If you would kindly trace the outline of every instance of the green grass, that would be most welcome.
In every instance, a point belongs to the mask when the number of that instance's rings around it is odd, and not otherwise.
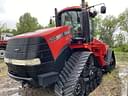
[[[127,61],[128,63],[128,52],[123,53],[125,52],[115,52],[115,54],[117,61]]]
[[[117,65],[117,66],[128,65],[128,52],[124,53],[125,52],[115,52],[116,59]]]

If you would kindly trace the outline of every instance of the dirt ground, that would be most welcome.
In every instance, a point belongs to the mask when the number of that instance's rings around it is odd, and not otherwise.
[[[102,83],[101,82],[100,86],[97,86],[99,87],[95,89],[94,92],[91,93],[90,96],[121,96],[121,84],[120,80],[118,76],[118,70],[117,69],[115,70],[111,73],[106,74],[103,78]]]
[[[119,77],[119,74],[120,68],[126,68],[128,65],[128,53],[116,53],[117,63],[117,68],[113,71],[112,72],[105,75],[104,76],[102,82],[90,95],[91,96],[121,96],[121,81]],[[14,80],[13,80],[7,76],[7,68],[5,64],[4,65],[3,60],[0,60],[0,96],[11,96],[16,93],[18,92],[18,88],[21,86],[19,82],[17,82]]]

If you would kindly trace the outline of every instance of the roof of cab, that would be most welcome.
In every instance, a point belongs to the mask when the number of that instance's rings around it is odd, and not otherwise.
[[[69,10],[76,9],[81,9],[81,7],[79,6],[73,6],[71,7],[67,7],[61,10],[60,12]]]

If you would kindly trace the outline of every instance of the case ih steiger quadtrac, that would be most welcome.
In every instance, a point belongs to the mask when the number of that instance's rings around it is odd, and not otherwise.
[[[96,11],[91,12],[90,9],[96,6],[101,4],[93,5],[95,6],[90,6],[83,0],[81,6],[77,6],[69,7],[64,9],[59,12],[55,8],[55,13],[56,27],[52,28],[44,29],[36,31],[31,33],[27,33],[20,35],[14,37],[8,41],[5,57],[5,61],[8,67],[8,73],[10,77],[18,81],[22,82],[23,88],[29,88],[24,94],[23,96],[33,96],[32,93],[36,96],[38,96],[40,88],[44,93],[40,94],[39,96],[88,96],[90,92],[91,92],[100,84],[102,77],[103,71],[107,72],[114,68],[115,68],[115,58],[114,51],[111,50],[108,45],[99,40],[93,39],[94,28],[93,19],[97,15]],[[106,9],[105,5],[102,2],[101,13],[105,13]],[[33,93],[35,89],[37,93]]]

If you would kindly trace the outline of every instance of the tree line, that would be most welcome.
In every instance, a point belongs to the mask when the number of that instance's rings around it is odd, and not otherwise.
[[[94,19],[95,33],[94,35],[97,36],[95,35],[99,35],[99,38],[105,42],[105,43],[109,44],[110,47],[112,47],[116,48],[117,51],[123,51],[128,52],[128,40],[125,39],[127,39],[125,35],[126,34],[128,34],[128,7],[127,9],[116,17],[112,15],[109,15],[104,18],[102,16],[98,16]],[[113,33],[118,33],[116,34]]]
[[[115,47],[119,50],[128,51],[128,42],[124,43],[125,39],[124,33],[123,35],[121,32],[119,32],[119,34],[114,37],[114,31],[115,33],[118,29],[118,31],[124,31],[128,33],[128,8],[118,16],[116,17],[112,15],[109,15],[104,18],[101,16],[100,15],[95,18],[94,19],[94,27],[95,33],[94,31],[94,36],[99,36],[99,40],[100,39],[106,43],[109,44],[110,47]],[[50,19],[50,23],[46,26],[42,26],[41,23],[40,25],[36,17],[31,16],[31,14],[30,13],[26,13],[21,16],[20,16],[19,20],[16,24],[16,29],[10,29],[8,28],[4,25],[0,25],[0,32],[10,32],[14,34],[15,35],[21,34],[23,33],[35,31],[35,30],[44,28],[51,27],[55,26],[55,22],[51,20]],[[123,45],[123,49],[122,47]]]

